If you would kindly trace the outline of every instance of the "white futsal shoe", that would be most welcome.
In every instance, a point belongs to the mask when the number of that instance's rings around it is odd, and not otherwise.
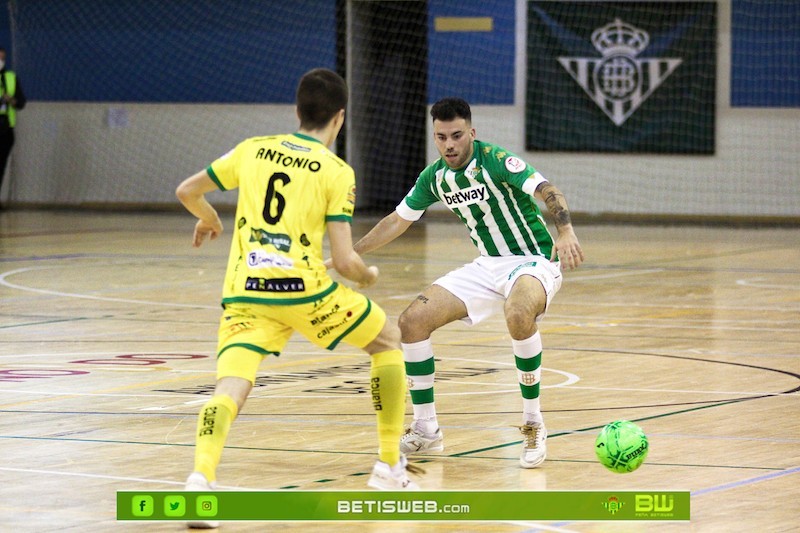
[[[546,457],[546,444],[547,432],[543,423],[531,423],[519,427],[521,433],[524,437],[522,453],[520,457],[520,465],[524,468],[535,468],[542,464]]]
[[[374,467],[368,483],[369,487],[379,490],[395,491],[420,490],[419,486],[408,478],[409,471],[416,474],[425,473],[421,468],[409,465],[405,456],[401,453],[400,460],[395,465],[391,466],[386,463],[381,461],[377,461]]]
[[[440,452],[444,450],[443,441],[443,434],[440,428],[437,428],[436,432],[432,434],[426,434],[417,428],[416,424],[412,423],[406,430],[400,441],[400,451],[404,454],[409,454],[432,452]]]
[[[193,472],[188,478],[186,482],[185,491],[190,492],[209,492],[214,491],[217,489],[215,481],[210,483],[204,475],[198,472]],[[207,520],[199,520],[186,523],[188,528],[197,529],[211,529],[218,528],[220,524],[219,521]]]

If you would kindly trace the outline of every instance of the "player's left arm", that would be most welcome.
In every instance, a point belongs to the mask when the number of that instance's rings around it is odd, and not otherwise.
[[[176,189],[176,195],[189,212],[198,218],[193,235],[193,246],[198,247],[208,238],[212,240],[217,238],[223,231],[223,227],[217,212],[205,197],[206,194],[215,190],[219,190],[218,186],[210,177],[207,170],[202,170],[182,182]]]
[[[558,233],[556,240],[553,247],[550,260],[557,258],[571,270],[577,268],[584,261],[584,254],[573,228],[569,209],[564,195],[558,188],[547,181],[543,181],[536,189],[534,196],[545,204],[555,223]]]

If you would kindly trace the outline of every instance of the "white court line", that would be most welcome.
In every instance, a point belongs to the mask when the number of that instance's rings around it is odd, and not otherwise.
[[[694,323],[707,324],[712,321],[715,324],[738,324],[742,323],[749,324],[784,324],[797,326],[799,320],[788,318],[784,320],[744,318],[739,319],[735,318],[722,318],[714,317],[713,319],[705,318],[679,317],[666,317],[662,318],[648,317],[602,316],[603,323],[619,321],[625,323],[637,322],[650,323],[666,322],[664,321],[693,324]],[[550,318],[572,319],[574,321],[583,319],[590,321],[589,324],[597,323],[598,318],[597,315],[582,315],[573,313],[566,315],[559,314],[547,315]]]
[[[632,323],[638,320],[647,320],[645,319],[618,319],[619,323],[612,320],[608,320],[600,318],[595,318],[593,323],[583,323],[572,320],[565,316],[560,322],[555,322],[557,324],[564,324],[582,328],[638,328],[667,329],[718,331],[737,331],[778,332],[797,331],[797,326],[788,320],[786,328],[776,327],[770,328],[762,326],[754,327],[732,326],[725,326],[713,324],[687,325],[689,324],[682,325],[678,323],[681,319],[671,319],[667,318],[658,323],[654,322],[644,322]],[[548,320],[546,325],[553,326],[555,321]],[[742,320],[742,322],[751,322]],[[671,321],[671,323],[664,323]]]
[[[0,467],[0,471],[16,472],[48,475],[56,475],[72,477],[82,477],[96,479],[104,479],[148,483],[157,483],[183,486],[185,482],[178,482],[140,478],[105,475],[55,471],[49,470],[16,468],[8,467]]]
[[[569,282],[593,281],[599,279],[608,279],[633,276],[645,274],[652,274],[666,271],[662,268],[652,269],[631,271],[619,272],[606,274],[586,275],[570,276]]]
[[[188,353],[184,350],[171,350],[167,349],[155,352],[148,352],[136,350],[121,352],[57,352],[33,354],[27,353],[0,355],[0,359],[4,358],[19,357],[26,359],[34,357],[80,357],[86,359],[98,359],[104,357],[114,358],[123,355],[151,356],[155,359],[159,356],[182,355],[180,356],[197,355],[206,356],[210,358],[215,356],[216,343],[216,339],[205,341],[190,341],[199,343],[212,345],[214,348],[207,353]],[[290,355],[332,355],[329,353],[323,353],[319,351],[299,351],[291,350]],[[349,355],[366,356],[366,354],[358,353],[336,352],[335,356],[344,356]],[[164,361],[187,361],[190,359],[173,359],[169,358]],[[111,366],[107,364],[104,366]]]
[[[613,302],[593,300],[587,304],[584,300],[578,301],[564,301],[562,298],[559,302],[560,305],[569,305],[592,308],[599,307],[645,308],[672,309],[707,310],[745,311],[749,313],[756,310],[763,311],[794,312],[800,310],[800,307],[783,307],[773,306],[753,307],[751,306],[745,307],[733,305],[727,306],[715,304],[703,305],[694,304],[690,305],[686,304],[672,304],[664,303],[654,300],[650,297],[646,303],[626,301],[617,303]]]
[[[176,399],[177,394],[189,397],[203,397],[201,399],[184,402],[180,405],[189,405],[207,401],[210,395],[178,392],[167,394],[124,394],[92,393],[68,391],[59,392],[45,391],[33,391],[6,389],[0,389],[0,393],[49,396],[131,398],[167,398]],[[656,393],[725,395],[748,396],[773,396],[800,397],[800,392],[789,393],[769,392],[721,391],[687,390],[647,389],[569,386],[570,389],[627,392],[637,392]],[[329,395],[319,394],[297,395],[251,393],[250,398],[269,399],[351,399],[357,395],[347,395],[339,394]],[[519,393],[518,386],[509,389],[486,391],[452,392],[437,392],[437,396],[471,396]],[[558,386],[544,386],[541,388],[558,388]],[[156,406],[143,409],[157,410]],[[482,384],[493,386],[498,384]],[[0,409],[4,408],[0,403]]]
[[[156,394],[121,394],[101,393],[75,392],[74,390],[66,391],[46,391],[26,390],[0,389],[0,393],[35,395],[48,396],[71,396],[89,397],[134,398],[159,398],[159,397],[175,399],[175,394],[183,394],[189,396],[197,396],[196,394],[186,393]],[[0,404],[0,408],[4,407]]]
[[[740,390],[732,391],[687,390],[657,389],[622,388],[616,387],[599,387],[577,386],[571,386],[570,389],[627,392],[669,393],[678,394],[701,394],[724,395],[769,396],[800,396],[800,392],[787,393],[779,392],[748,392]]]
[[[800,286],[796,285],[765,284],[761,284],[762,278],[758,278],[754,280],[741,279],[736,281],[736,285],[755,288],[764,289],[793,290],[800,290]]]
[[[651,274],[665,271],[660,268],[658,269],[652,269],[637,271],[630,271],[607,274],[590,275],[573,277],[569,277],[569,282],[588,281],[593,281],[599,279],[607,279],[623,277],[627,277],[645,274]],[[397,295],[390,296],[387,298],[391,300],[400,299],[409,299],[414,298],[420,294],[424,289],[422,287],[419,292]]]
[[[34,288],[15,284],[6,280],[6,277],[16,274],[32,271],[59,268],[59,267],[41,267],[30,267],[13,270],[0,274],[0,285],[19,290],[55,296],[113,302],[170,307],[206,309],[219,309],[219,306],[211,306],[195,304],[185,304],[160,301],[158,302],[143,300],[136,300],[120,298],[96,296],[76,293],[71,293]]]
[[[0,467],[0,471],[16,472],[34,474],[41,474],[50,476],[81,477],[95,479],[102,479],[131,482],[136,482],[158,484],[175,485],[183,487],[186,483],[183,481],[170,481],[166,480],[128,477],[107,475],[57,471],[37,469],[29,469],[6,467]],[[222,485],[218,485],[219,488],[238,491],[257,491],[266,489],[251,489],[240,487]]]

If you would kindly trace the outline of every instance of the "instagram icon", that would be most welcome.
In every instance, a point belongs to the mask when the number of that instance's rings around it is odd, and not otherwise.
[[[196,501],[196,511],[198,516],[203,517],[212,517],[217,515],[218,511],[218,504],[217,497],[213,495],[198,495]]]

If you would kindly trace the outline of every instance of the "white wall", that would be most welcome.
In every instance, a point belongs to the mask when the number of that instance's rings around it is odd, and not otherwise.
[[[709,156],[528,152],[524,151],[525,0],[517,0],[518,23],[516,106],[474,106],[472,119],[480,138],[519,153],[564,191],[574,213],[625,215],[687,215],[743,217],[800,217],[800,109],[759,109],[729,107],[730,9],[728,2],[719,2],[718,23],[719,27],[716,154]],[[175,207],[174,188],[185,177],[201,169],[246,136],[292,131],[297,127],[293,106],[53,103],[32,101],[18,116],[17,139],[1,198],[22,205],[65,205],[106,204],[112,206]],[[235,204],[236,194],[217,193],[211,199],[219,204]],[[428,161],[438,157],[429,135]],[[122,110],[122,115],[109,114],[109,110]]]

